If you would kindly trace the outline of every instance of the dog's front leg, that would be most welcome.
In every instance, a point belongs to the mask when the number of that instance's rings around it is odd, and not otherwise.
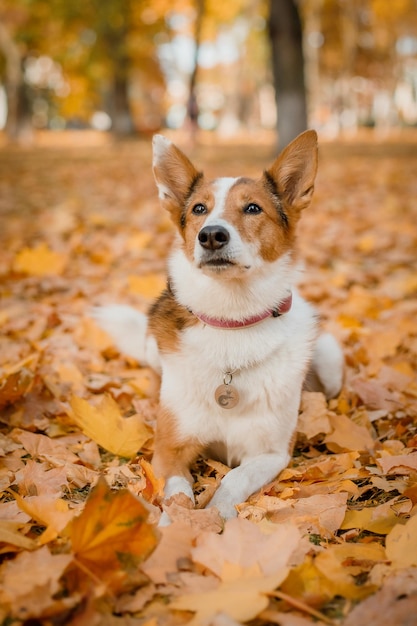
[[[236,510],[235,505],[242,503],[251,495],[263,486],[274,479],[287,465],[290,459],[290,454],[287,452],[283,453],[270,453],[262,454],[246,460],[239,466],[233,469],[223,478],[217,491],[208,505],[217,507],[222,517],[226,519],[236,516]]]
[[[181,493],[186,495],[194,505],[193,480],[190,471],[190,467],[202,450],[201,444],[194,439],[184,440],[178,434],[175,417],[168,411],[161,408],[157,420],[157,425],[155,435],[154,453],[152,461],[153,470],[157,478],[163,478],[165,482],[164,489],[164,502]],[[170,523],[169,518],[165,512],[161,518],[160,525]]]

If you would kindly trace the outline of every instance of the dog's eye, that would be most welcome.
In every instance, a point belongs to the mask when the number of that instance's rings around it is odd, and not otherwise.
[[[197,203],[192,209],[192,213],[196,215],[202,215],[207,213],[207,209],[206,206],[200,203]]]
[[[262,212],[262,208],[258,206],[258,205],[254,203],[251,203],[247,205],[244,210],[245,213],[254,215],[258,214]]]

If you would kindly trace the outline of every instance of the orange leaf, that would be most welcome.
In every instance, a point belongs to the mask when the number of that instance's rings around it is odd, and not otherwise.
[[[92,491],[81,514],[73,520],[70,529],[71,540],[74,554],[78,562],[100,579],[107,579],[118,572],[127,573],[132,566],[136,568],[138,564],[147,558],[156,546],[158,538],[156,529],[146,521],[149,514],[143,503],[126,489],[111,491],[102,477]]]

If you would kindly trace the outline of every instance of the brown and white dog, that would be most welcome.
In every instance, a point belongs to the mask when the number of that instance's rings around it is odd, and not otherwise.
[[[317,166],[317,137],[315,131],[307,131],[294,140],[259,178],[220,178],[209,182],[176,146],[163,136],[155,135],[153,143],[153,166],[162,206],[168,210],[178,231],[175,245],[170,258],[168,287],[153,305],[148,317],[126,306],[113,305],[96,309],[95,316],[101,326],[111,334],[120,350],[161,372],[160,411],[157,422],[153,463],[155,473],[165,479],[165,498],[181,492],[194,499],[190,467],[200,453],[219,459],[233,468],[223,479],[209,506],[216,506],[225,519],[236,515],[235,506],[276,477],[289,462],[297,421],[301,392],[307,378],[330,397],[340,392],[343,373],[343,355],[335,339],[330,334],[319,334],[315,312],[296,290],[297,265],[295,255],[295,232],[302,211],[311,203]]]

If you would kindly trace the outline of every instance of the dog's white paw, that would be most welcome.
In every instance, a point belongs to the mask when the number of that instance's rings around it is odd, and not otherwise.
[[[225,493],[220,486],[218,490],[209,503],[207,507],[216,507],[218,510],[221,517],[226,520],[233,518],[237,516],[237,511],[233,503],[230,498],[230,494]]]
[[[169,526],[172,522],[172,521],[167,512],[165,511],[163,511],[158,522],[158,527],[164,527]]]

